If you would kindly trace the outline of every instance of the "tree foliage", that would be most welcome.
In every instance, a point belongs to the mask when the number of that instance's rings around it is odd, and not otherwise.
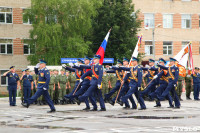
[[[98,7],[101,6],[101,1],[97,0],[32,0],[31,7],[26,11],[24,15],[24,19],[31,19],[33,28],[30,32],[30,39],[29,41],[30,47],[35,47],[35,54],[29,56],[28,59],[32,65],[38,62],[38,59],[45,59],[48,63],[48,65],[56,65],[60,64],[60,58],[69,57],[82,57],[88,53],[90,41],[87,41],[85,38],[91,34],[92,26],[92,20],[91,18],[96,16]]]
[[[102,41],[106,34],[108,30],[112,27],[112,30],[109,39],[108,45],[107,45],[105,57],[112,57],[116,59],[118,58],[122,58],[124,56],[130,58],[132,54],[138,39],[137,34],[139,26],[140,28],[141,20],[140,22],[137,18],[138,12],[134,10],[134,6],[132,2],[132,0],[104,0],[103,3],[102,7],[98,10],[98,15],[94,18],[93,25],[93,35],[90,39],[93,43],[91,46],[94,53],[98,48],[101,41]]]

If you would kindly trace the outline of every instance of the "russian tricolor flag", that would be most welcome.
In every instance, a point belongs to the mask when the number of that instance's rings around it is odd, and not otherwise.
[[[110,29],[107,34],[104,40],[98,50],[96,54],[96,55],[100,55],[101,57],[100,62],[99,62],[102,66],[103,63],[105,52],[108,40],[110,33],[111,29]]]

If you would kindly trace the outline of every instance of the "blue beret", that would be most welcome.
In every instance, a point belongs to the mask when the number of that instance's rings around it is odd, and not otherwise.
[[[22,70],[22,72],[26,71],[24,70],[26,69]]]
[[[77,61],[82,63],[83,65],[84,63],[85,62],[80,59],[77,59]]]
[[[48,64],[47,63],[47,62],[41,59],[40,58],[40,63]]]
[[[102,57],[99,55],[94,55],[94,58],[99,59]]]
[[[166,63],[166,62],[163,58],[159,58],[159,62],[163,62]]]
[[[123,61],[125,61],[129,62],[129,58],[128,60],[126,57],[123,57]]]
[[[134,57],[132,57],[132,61],[139,61],[139,59]]]
[[[170,61],[177,61],[177,60],[171,57],[170,56]]]
[[[11,66],[10,69],[14,68],[16,66]]]
[[[85,60],[90,60],[92,59],[87,56],[85,56]]]
[[[149,62],[155,62],[155,60],[151,59],[149,59]]]
[[[123,62],[118,59],[117,60],[117,64],[123,64]]]

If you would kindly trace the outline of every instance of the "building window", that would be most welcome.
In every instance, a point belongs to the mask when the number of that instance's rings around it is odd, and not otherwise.
[[[1,86],[7,86],[8,84],[8,78],[5,76],[3,76],[4,73],[8,71],[9,70],[0,70],[1,74]]]
[[[28,55],[33,54],[35,53],[35,49],[33,45],[33,48],[29,46],[31,45],[25,44],[24,44],[24,55]]]
[[[23,24],[32,24],[32,23],[31,19],[27,18],[23,15],[23,20]],[[28,9],[23,9],[23,13],[24,15],[24,12]]]
[[[7,24],[12,23],[12,8],[8,8],[0,7],[0,22],[1,24],[4,23],[6,24],[7,22]]]
[[[0,54],[12,54],[13,52],[13,44],[12,39],[0,39]]]
[[[189,45],[189,41],[182,41],[182,50],[188,43]]]
[[[145,27],[152,28],[154,28],[154,14],[153,14],[147,13],[149,14],[144,14],[144,21]]]
[[[145,41],[145,55],[153,55],[153,46],[152,41]]]
[[[172,55],[172,46],[173,48],[172,42],[163,42],[163,55]]]
[[[171,14],[164,14],[163,17],[163,28],[173,28],[173,15]]]
[[[186,29],[191,28],[191,15],[187,14],[182,14],[182,28]]]

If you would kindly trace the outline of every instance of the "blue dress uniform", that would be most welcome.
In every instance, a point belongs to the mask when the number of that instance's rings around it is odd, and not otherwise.
[[[100,86],[102,82],[103,70],[102,64],[101,66],[98,62],[97,64],[95,64],[90,67],[93,70],[91,70],[87,72],[83,75],[81,77],[82,81],[85,77],[90,76],[92,76],[92,78],[90,82],[90,86],[86,92],[81,96],[78,97],[81,103],[82,102],[86,100],[84,99],[86,99],[90,96],[92,96],[92,94],[95,94],[99,100],[101,108],[101,109],[105,109],[105,104],[103,99],[101,90],[98,87],[99,84]],[[95,102],[95,105],[93,105],[95,110],[97,109],[97,106]]]
[[[121,100],[125,103],[129,102],[128,101],[128,98],[132,96],[132,95],[134,92],[137,96],[138,94],[138,100],[140,104],[141,108],[142,109],[146,109],[146,106],[142,103],[141,102],[141,98],[139,94],[138,87],[141,87],[142,79],[142,70],[140,66],[134,66],[136,67],[127,68],[123,68],[124,70],[129,71],[125,77],[124,80],[125,82],[129,77],[130,81],[129,86],[130,88],[126,95],[121,98]],[[137,57],[132,59],[138,61]]]
[[[42,94],[45,99],[48,105],[50,106],[51,110],[51,111],[55,111],[55,108],[52,100],[51,99],[51,98],[48,92],[50,79],[50,74],[49,70],[45,67],[46,68],[43,68],[39,70],[37,69],[39,68],[35,68],[35,74],[37,74],[39,76],[38,81],[37,90],[35,94],[30,98],[27,101],[27,105],[24,105],[27,107],[35,101],[36,101]],[[40,60],[40,63],[45,63],[46,65],[46,62],[42,60]]]
[[[200,87],[199,85],[200,81],[200,78],[199,80],[200,74],[195,72],[195,73],[191,75],[193,79],[193,83],[194,95],[193,93],[194,97],[194,100],[199,100],[199,93],[200,89],[199,91]],[[198,68],[195,67],[195,69],[199,70],[198,69]]]
[[[163,92],[161,96],[158,96],[158,100],[163,101],[165,98],[169,93],[170,91],[172,95],[175,103],[175,107],[178,108],[180,108],[180,104],[179,97],[178,98],[177,94],[175,90],[176,85],[177,87],[177,83],[179,75],[179,68],[176,66],[175,65],[170,67],[167,67],[160,65],[157,66],[165,70],[168,70],[168,85],[164,92]],[[170,58],[171,61],[177,61],[173,58]]]
[[[160,68],[150,68],[150,70],[154,71],[158,71],[159,73],[157,74],[159,83],[159,87],[157,88],[156,88],[155,92],[153,92],[149,95],[151,99],[158,98],[160,95],[161,97],[161,95],[167,87],[168,85],[168,76],[167,71]],[[170,95],[169,93],[166,97],[168,99],[170,107],[173,107],[172,100],[171,96]],[[160,107],[161,105],[160,101],[156,101],[156,106],[153,107]],[[162,58],[160,58],[159,61],[161,61],[165,62],[166,61]]]
[[[18,74],[14,73],[7,73],[6,75],[8,78],[8,84],[9,98],[10,106],[16,106],[16,99],[17,85],[17,81],[19,81],[19,77]],[[11,69],[15,67],[13,66],[11,67],[9,68]]]
[[[123,75],[124,71],[122,70],[108,70],[105,72],[110,73],[115,73],[117,77],[117,80],[115,86],[109,93],[104,95],[104,99],[105,101],[110,99],[111,96],[118,90],[119,90],[119,89],[121,85],[122,80],[123,82]],[[124,64],[119,60],[117,60],[117,64]]]
[[[85,93],[83,92],[87,92],[86,91],[90,86],[90,82],[91,78],[92,77],[88,76],[87,77],[86,76],[81,84],[81,86],[79,90],[78,89],[74,95],[73,96],[73,92],[72,95],[67,95],[66,98],[68,98],[72,100],[75,98],[79,98],[77,97]],[[76,66],[73,67],[83,72],[83,74],[84,74],[92,69],[87,69]],[[86,108],[83,110],[87,110],[91,108],[90,107],[88,99],[85,100]],[[91,101],[92,105],[95,105],[95,101],[94,97],[90,96],[89,99]],[[85,59],[91,60],[90,59],[90,58],[86,56]],[[82,63],[84,63],[83,61]]]
[[[125,93],[127,93],[129,89],[129,85],[130,81],[128,78],[126,81],[125,80],[122,88],[120,92],[118,97],[117,102],[121,104],[119,105],[123,106],[123,103],[120,103],[120,99],[121,97],[125,95]],[[112,69],[120,71],[122,71],[122,81],[126,75],[125,71],[121,69],[124,67],[118,67],[120,68],[116,67],[112,67]],[[133,98],[133,96],[130,96],[129,99],[132,104],[132,109],[136,109],[137,107]],[[116,98],[115,96],[110,102],[113,106],[114,105]],[[130,106],[129,102],[126,102],[125,104],[125,108],[130,108]],[[138,95],[135,96],[138,97]],[[120,84],[121,86],[121,81]]]
[[[30,75],[24,75],[22,79],[23,81],[23,89],[24,93],[23,91],[24,95],[24,103],[27,103],[27,99],[30,98],[31,94],[31,82],[33,82],[33,77]]]

